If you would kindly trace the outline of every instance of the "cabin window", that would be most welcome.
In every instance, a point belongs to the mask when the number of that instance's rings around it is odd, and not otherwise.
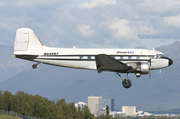
[[[91,59],[91,56],[88,56],[88,59]]]
[[[132,56],[128,56],[128,59],[132,59]]]
[[[156,58],[164,57],[164,54],[156,54]]]
[[[140,56],[137,56],[136,59],[140,59]]]
[[[83,56],[80,56],[80,59],[83,59]]]
[[[160,54],[160,57],[165,57],[165,55],[164,54]]]

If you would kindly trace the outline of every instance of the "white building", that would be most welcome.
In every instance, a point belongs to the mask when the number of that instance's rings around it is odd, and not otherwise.
[[[82,112],[84,110],[84,106],[87,106],[87,104],[83,102],[77,102],[79,103],[75,103],[75,107],[78,108],[79,106]]]
[[[128,115],[136,114],[136,106],[122,106],[122,113],[124,113]]]
[[[94,96],[89,96],[88,99],[88,106],[92,114],[96,114],[96,112],[100,111],[100,110],[102,107],[102,97]]]

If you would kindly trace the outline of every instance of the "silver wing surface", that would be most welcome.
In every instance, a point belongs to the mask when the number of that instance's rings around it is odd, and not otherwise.
[[[119,61],[115,59],[108,55],[102,54],[97,55],[95,56],[96,66],[99,74],[100,73],[103,71],[109,71],[118,72],[125,73],[133,68],[131,66],[127,66],[126,64]]]

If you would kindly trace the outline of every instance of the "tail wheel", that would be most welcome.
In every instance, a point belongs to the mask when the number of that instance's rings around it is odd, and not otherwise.
[[[122,84],[124,87],[125,88],[130,88],[132,84],[130,80],[128,79],[124,79],[122,82]]]
[[[32,65],[32,68],[35,69],[37,68],[37,64],[38,65],[42,62],[37,62],[37,63]]]

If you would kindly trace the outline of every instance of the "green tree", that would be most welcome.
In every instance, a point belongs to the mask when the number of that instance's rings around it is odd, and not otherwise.
[[[62,98],[62,99],[57,101],[57,103],[56,103],[59,109],[61,114],[61,118],[64,119],[66,119],[66,113],[67,105],[65,101],[66,100]]]
[[[91,119],[95,118],[93,114],[91,114],[90,109],[89,110],[88,106],[84,106],[84,119]]]
[[[47,118],[48,119],[61,119],[61,116],[60,111],[54,100],[53,100],[49,106],[48,108],[49,110],[49,114]]]
[[[109,106],[107,104],[106,109],[106,118],[109,119]]]
[[[16,94],[12,96],[11,104],[11,108],[13,112],[14,111],[22,114],[24,113],[26,114],[28,113],[24,112],[24,101],[25,101],[24,97],[24,93],[22,92],[17,92]]]
[[[4,109],[4,101],[5,103],[3,95],[2,93],[3,93],[1,89],[0,91],[0,109]]]
[[[103,114],[98,117],[95,118],[97,119],[106,119],[106,116]]]
[[[80,107],[78,107],[78,117],[77,115],[78,118],[76,119],[83,119],[83,112],[82,112]]]
[[[70,103],[69,103],[68,107],[70,111],[69,111],[68,115],[72,115],[70,116],[74,119],[77,119],[78,118],[77,114],[78,116],[77,111],[77,110],[75,106],[74,102]]]
[[[72,119],[77,117],[76,110],[74,104],[75,103],[72,103],[68,105],[65,101],[65,99],[60,99],[62,100],[58,100],[57,103],[58,106],[60,110],[62,115],[60,116],[64,119]]]
[[[2,95],[4,103],[3,108],[3,110],[6,110],[11,111],[11,106],[12,94],[8,91],[4,91],[3,95]]]
[[[59,109],[60,115],[61,115],[61,119],[65,119],[65,112],[62,105],[63,101],[57,100],[57,103],[56,103]]]
[[[0,95],[2,95],[3,91],[1,89],[0,91]]]

